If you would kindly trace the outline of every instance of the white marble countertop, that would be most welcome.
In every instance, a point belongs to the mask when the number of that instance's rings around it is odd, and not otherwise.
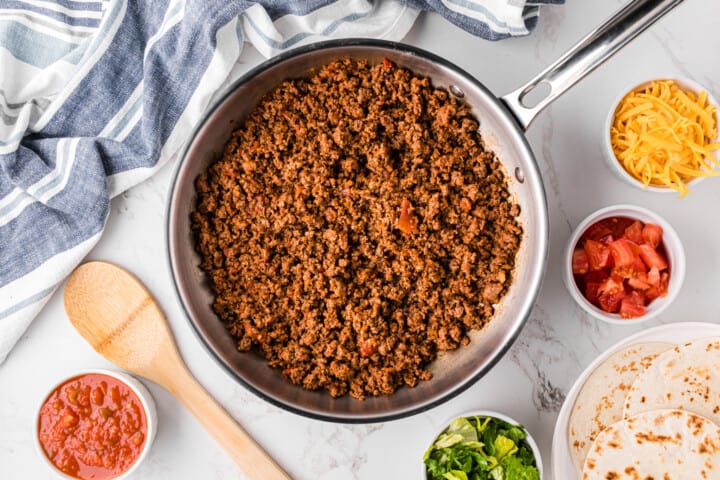
[[[529,129],[528,137],[537,157],[547,189],[551,229],[549,262],[542,291],[532,315],[515,345],[490,373],[461,395],[423,414],[383,424],[349,425],[326,423],[292,414],[266,403],[244,389],[211,359],[186,320],[173,293],[165,256],[164,215],[172,165],[168,165],[153,178],[115,199],[103,238],[88,258],[119,262],[142,279],[164,308],[185,360],[206,387],[295,479],[419,479],[421,453],[443,420],[465,411],[480,408],[501,411],[524,423],[540,445],[549,476],[550,448],[554,424],[565,394],[584,367],[612,343],[646,327],[676,321],[719,322],[720,305],[716,291],[720,281],[720,179],[705,180],[685,200],[641,191],[622,182],[602,163],[601,126],[613,99],[625,88],[646,79],[670,74],[694,78],[720,99],[720,31],[717,27],[720,5],[716,0],[687,1],[544,111]],[[687,277],[679,297],[660,319],[636,327],[610,326],[589,318],[573,303],[562,283],[558,261],[572,227],[593,210],[615,203],[634,203],[661,213],[678,231],[687,254]],[[33,430],[36,407],[52,383],[81,369],[110,366],[74,331],[65,316],[59,289],[0,369],[0,479],[39,479],[52,477],[34,451]],[[562,6],[544,8],[537,31],[530,37],[490,43],[473,37],[435,15],[422,15],[405,41],[450,59],[485,83],[493,91],[501,95],[527,81],[603,20],[624,1],[573,0]],[[159,411],[159,431],[151,452],[134,479],[220,479],[245,478],[210,437],[170,394],[147,381]],[[249,46],[232,75],[234,79],[262,60]]]

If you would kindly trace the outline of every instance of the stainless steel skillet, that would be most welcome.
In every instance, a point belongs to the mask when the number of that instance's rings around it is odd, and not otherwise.
[[[359,39],[324,42],[292,50],[262,64],[237,81],[200,124],[184,153],[174,179],[167,216],[167,239],[170,268],[180,301],[201,340],[217,360],[235,379],[266,400],[294,412],[321,419],[345,422],[370,422],[394,419],[424,411],[460,393],[489,371],[513,343],[530,313],[540,288],[548,251],[548,214],[544,189],[534,156],[525,138],[524,131],[544,107],[683,0],[638,0],[629,3],[552,65],[525,85],[500,99],[463,70],[438,56],[407,45],[383,41]],[[525,232],[512,286],[487,328],[473,334],[471,344],[442,356],[430,366],[435,378],[414,388],[402,388],[392,395],[358,401],[348,397],[334,399],[324,392],[310,392],[290,383],[255,354],[237,352],[235,343],[211,309],[212,295],[207,280],[199,269],[190,228],[190,214],[195,205],[194,180],[221,152],[232,131],[237,128],[261,97],[285,79],[306,76],[310,70],[344,57],[363,58],[377,63],[385,58],[418,74],[429,77],[435,86],[446,88],[469,103],[480,122],[481,134],[503,164],[511,179],[511,189],[521,207],[521,219]],[[531,108],[522,103],[527,94],[542,83],[549,85],[551,92]]]

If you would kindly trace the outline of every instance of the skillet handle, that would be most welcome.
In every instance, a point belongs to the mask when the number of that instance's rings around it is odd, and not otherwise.
[[[603,24],[591,32],[555,62],[523,86],[501,98],[514,114],[525,131],[536,115],[550,103],[581,79],[600,65],[646,29],[684,0],[631,0],[628,4],[615,13]],[[526,95],[541,84],[547,84],[551,90],[534,106],[526,106],[522,103]]]

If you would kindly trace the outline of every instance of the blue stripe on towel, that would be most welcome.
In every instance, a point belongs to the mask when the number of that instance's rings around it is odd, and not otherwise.
[[[45,298],[51,294],[57,286],[53,286],[42,290],[32,295],[28,298],[22,300],[14,304],[8,308],[0,312],[0,321],[4,318],[9,316]]]
[[[279,42],[266,35],[255,23],[250,16],[243,16],[247,19],[249,24],[258,35],[262,38],[265,43],[273,48],[283,50],[291,48],[313,34],[306,32],[294,36],[282,42]],[[334,21],[322,31],[322,35],[330,35],[344,23],[353,22],[366,17],[370,12],[365,13],[354,13],[341,18]]]
[[[45,68],[71,53],[78,45],[74,43],[69,43],[52,36],[34,30],[16,21],[0,19],[0,48],[4,48],[17,59],[28,64],[41,68]]]
[[[71,16],[65,13],[42,7],[35,4],[30,4],[16,0],[3,0],[2,4],[0,4],[0,14],[3,9],[24,10],[30,12],[34,12],[72,26],[97,27],[100,23],[100,19],[80,16]]]

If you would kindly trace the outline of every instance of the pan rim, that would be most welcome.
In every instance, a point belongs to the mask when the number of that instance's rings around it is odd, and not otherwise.
[[[446,402],[467,390],[490,371],[504,357],[515,342],[530,316],[537,298],[540,292],[548,258],[549,222],[546,193],[535,157],[522,128],[514,115],[499,97],[492,93],[484,84],[455,64],[423,49],[403,43],[377,39],[351,38],[323,41],[289,50],[256,66],[229,85],[215,103],[207,109],[202,118],[196,125],[179,155],[179,160],[172,173],[165,214],[165,238],[166,254],[173,290],[185,316],[195,335],[211,356],[231,377],[257,396],[275,406],[298,415],[318,420],[348,424],[361,424],[392,421],[412,416],[429,410]],[[520,146],[527,152],[531,161],[524,167],[532,170],[532,177],[536,178],[534,200],[540,203],[539,210],[545,214],[540,216],[537,228],[539,235],[533,240],[539,243],[537,259],[527,261],[535,263],[527,285],[530,294],[523,297],[523,304],[519,311],[519,320],[515,321],[504,338],[504,343],[493,351],[488,361],[478,370],[444,393],[436,396],[432,400],[383,414],[347,413],[324,413],[295,406],[272,396],[254,386],[240,375],[204,336],[190,310],[179,286],[173,232],[178,180],[185,164],[188,154],[199,134],[218,110],[238,88],[262,72],[289,59],[316,51],[332,49],[340,47],[370,47],[412,54],[456,73],[492,98],[513,127]]]

